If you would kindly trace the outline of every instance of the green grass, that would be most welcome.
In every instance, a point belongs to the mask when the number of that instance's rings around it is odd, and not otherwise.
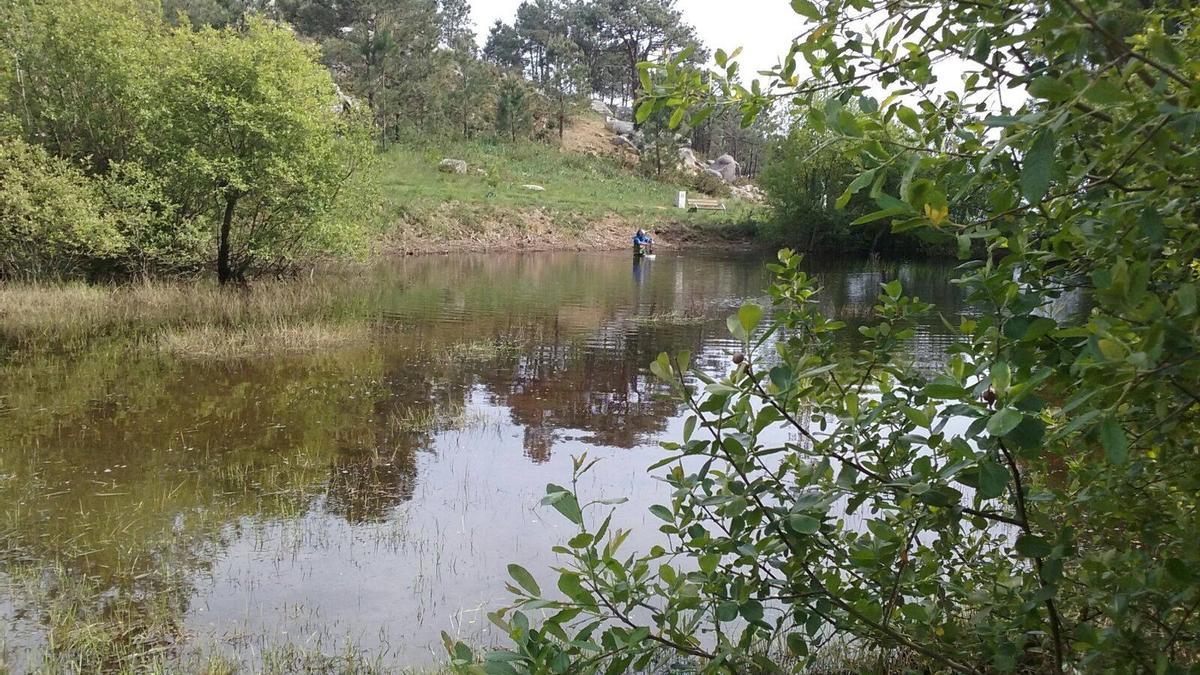
[[[381,171],[381,191],[390,217],[420,218],[450,202],[457,203],[456,220],[479,219],[478,228],[485,229],[492,218],[506,212],[534,209],[549,211],[558,223],[583,227],[595,220],[612,215],[653,225],[666,222],[702,228],[747,222],[758,209],[739,201],[727,200],[729,211],[689,213],[675,208],[677,192],[685,187],[644,177],[610,157],[599,157],[563,152],[556,145],[531,142],[512,143],[493,140],[440,139],[404,141],[391,147],[383,157]],[[470,167],[466,176],[439,172],[437,166],[443,158],[463,159]],[[525,184],[542,185],[544,192],[527,190]]]

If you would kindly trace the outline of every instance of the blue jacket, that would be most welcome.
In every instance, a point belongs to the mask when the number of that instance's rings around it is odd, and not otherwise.
[[[643,245],[652,243],[652,239],[648,235],[644,234],[636,234],[633,238],[633,243]]]

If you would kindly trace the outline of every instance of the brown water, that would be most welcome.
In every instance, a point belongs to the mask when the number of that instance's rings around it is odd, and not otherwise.
[[[670,253],[636,264],[627,255],[565,254],[408,258],[378,268],[363,278],[360,291],[375,320],[370,342],[310,356],[216,362],[181,360],[102,341],[69,356],[26,355],[0,362],[0,620],[7,661],[17,672],[37,664],[61,618],[49,608],[71,582],[87,581],[77,606],[136,632],[140,620],[173,627],[145,631],[147,648],[170,654],[220,653],[252,665],[283,645],[314,653],[356,652],[387,667],[441,662],[440,630],[483,644],[495,639],[484,614],[507,601],[505,564],[517,561],[545,581],[555,560],[550,548],[567,534],[565,521],[539,503],[546,483],[569,481],[571,456],[585,451],[604,460],[581,487],[590,498],[628,497],[616,520],[636,530],[628,549],[646,549],[659,536],[646,508],[664,492],[646,468],[661,455],[656,443],[681,436],[682,411],[652,379],[646,366],[661,350],[691,349],[700,368],[718,373],[737,346],[725,332],[725,319],[744,301],[763,298],[770,279],[762,258]],[[853,323],[869,316],[881,283],[899,276],[909,291],[935,303],[951,321],[964,310],[949,268],[931,264],[888,265],[881,269],[857,262],[830,260],[812,266],[823,284],[825,310]],[[947,342],[939,319],[931,317],[911,345],[917,362],[937,363]]]

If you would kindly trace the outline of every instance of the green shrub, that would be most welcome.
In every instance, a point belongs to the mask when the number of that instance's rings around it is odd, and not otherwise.
[[[691,188],[704,194],[715,197],[727,197],[731,194],[731,190],[728,184],[721,178],[705,171],[701,171],[691,176],[690,183]]]
[[[835,138],[853,158],[854,176],[838,200],[869,199],[875,210],[857,219],[956,244],[964,260],[956,274],[972,312],[943,319],[950,337],[935,354],[921,337],[918,319],[933,310],[890,279],[871,318],[853,334],[820,312],[819,289],[789,250],[775,263],[771,310],[747,303],[726,324],[742,348],[717,376],[690,367],[690,354],[663,355],[649,367],[685,406],[688,418],[657,467],[671,492],[650,510],[665,537],[643,554],[621,550],[628,533],[612,527],[608,506],[585,500],[575,487],[591,463],[577,459],[571,488],[550,484],[543,503],[557,510],[577,531],[557,548],[556,589],[544,593],[539,571],[510,565],[516,604],[493,615],[512,643],[486,660],[486,672],[629,672],[676,654],[691,658],[703,672],[793,672],[820,665],[821,652],[840,651],[878,671],[1195,674],[1200,665],[1200,282],[1200,165],[1194,158],[1200,135],[1200,10],[1174,0],[1005,3],[884,2],[820,3],[796,0],[791,5],[814,22],[767,85],[748,90],[668,64],[669,81],[642,105],[702,108],[715,87],[751,117],[780,94],[803,104],[812,131]],[[952,56],[965,70],[962,87],[938,97],[934,64]],[[475,669],[469,650],[448,640],[456,665]],[[864,15],[885,23],[862,40]],[[797,57],[813,70],[811,77],[795,77]]]
[[[91,180],[67,161],[51,157],[45,150],[14,139],[0,139],[0,278],[68,277],[94,272],[112,261],[125,250],[125,242],[113,219],[107,215],[102,195]]]

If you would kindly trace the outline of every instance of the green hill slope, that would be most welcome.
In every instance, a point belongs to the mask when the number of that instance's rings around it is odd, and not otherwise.
[[[765,207],[727,199],[728,211],[691,213],[675,208],[676,196],[681,187],[642,177],[613,157],[567,152],[554,145],[530,142],[508,143],[487,140],[453,141],[438,139],[399,143],[385,152],[380,173],[387,228],[383,246],[393,252],[418,252],[507,249],[623,248],[637,226],[658,232],[663,244],[698,244],[745,238],[765,215]],[[440,172],[437,165],[445,158],[465,160],[469,168],[465,175]],[[529,189],[527,185],[539,186],[545,190]]]

